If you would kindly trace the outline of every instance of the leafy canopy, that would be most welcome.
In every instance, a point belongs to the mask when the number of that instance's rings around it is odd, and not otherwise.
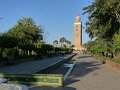
[[[42,37],[43,29],[42,30],[41,26],[37,26],[35,22],[34,22],[32,18],[23,18],[19,20],[18,20],[17,24],[9,30],[7,34],[15,37],[19,40],[20,43],[31,43],[35,42],[42,41],[43,35]]]
[[[119,32],[120,30],[120,1],[118,0],[94,0],[96,1],[92,3],[92,5],[86,7],[82,10],[85,10],[84,14],[88,13],[89,15],[89,20],[86,24],[87,28],[86,31],[92,39],[94,37],[99,37],[107,40],[111,40],[113,38],[114,34]]]

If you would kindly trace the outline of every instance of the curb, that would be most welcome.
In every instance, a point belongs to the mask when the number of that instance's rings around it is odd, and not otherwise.
[[[78,59],[76,59],[76,60],[73,64],[65,75],[64,77],[64,81],[65,81],[73,69]]]

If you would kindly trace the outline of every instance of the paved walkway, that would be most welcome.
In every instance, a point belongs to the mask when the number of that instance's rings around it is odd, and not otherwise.
[[[100,65],[102,64],[99,62],[94,58],[87,56],[83,55],[79,55],[75,58],[78,58],[76,65],[71,74],[65,82],[65,83],[64,87],[57,88],[49,87],[34,87],[29,90],[120,90],[120,73],[119,73],[104,65]]]
[[[93,58],[86,56],[81,56],[78,60],[76,66],[73,71],[71,75],[68,80],[66,80],[67,82],[65,83],[67,87],[69,87],[76,88],[71,90],[120,90],[120,73],[119,73],[104,65],[101,65],[101,63],[97,62],[95,58]]]
[[[71,56],[72,55],[74,55],[72,54],[70,55],[66,55],[63,57],[57,57],[49,58],[41,60],[37,60],[23,63],[22,64],[18,64],[13,66],[9,66],[0,68],[0,72],[7,73],[12,73],[21,74],[30,73],[34,73],[39,70],[41,70],[47,66],[51,65],[52,64],[62,60]]]

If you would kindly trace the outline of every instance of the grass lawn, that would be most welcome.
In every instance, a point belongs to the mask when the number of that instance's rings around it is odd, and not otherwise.
[[[114,59],[111,61],[119,64],[120,64],[120,59]]]

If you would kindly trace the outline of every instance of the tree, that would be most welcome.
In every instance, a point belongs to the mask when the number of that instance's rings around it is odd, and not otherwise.
[[[8,35],[4,34],[0,36],[0,57],[4,56],[3,55],[3,51],[6,49],[4,48],[13,48],[17,46],[18,44],[17,39],[16,38],[11,36],[6,36]]]
[[[114,37],[114,46],[115,48],[114,49],[116,54],[119,55],[120,53],[120,34],[116,34]]]
[[[72,43],[68,40],[66,40],[66,42],[69,48],[70,48],[71,44]]]
[[[115,48],[117,44],[116,40],[113,38],[117,35],[115,34],[119,34],[120,30],[120,2],[119,0],[96,0],[92,3],[93,4],[82,9],[86,11],[82,14],[89,14],[88,20],[89,19],[87,23],[86,21],[86,31],[89,35],[89,36],[91,39],[95,37],[96,37],[95,41],[94,42],[94,46],[91,47],[92,50],[95,50],[99,52],[105,51],[107,49],[111,55],[112,55]],[[103,42],[105,43],[100,43]],[[115,44],[116,42],[116,45]]]
[[[33,50],[30,50],[33,48],[34,49],[33,43],[36,43],[41,42],[42,44],[43,40],[43,34],[42,36],[43,32],[43,28],[40,26],[36,25],[36,24],[33,20],[32,18],[23,18],[19,20],[18,20],[16,25],[14,26],[10,29],[9,30],[6,34],[7,34],[7,35],[12,37],[13,35],[18,41],[18,45],[20,49],[22,49],[24,53],[28,52],[28,53]]]
[[[61,43],[61,47],[63,47],[64,43],[66,42],[66,38],[65,37],[61,37],[63,38],[60,38],[59,42]]]
[[[58,43],[58,41],[56,40],[54,41],[53,42],[54,46],[57,47]]]
[[[43,37],[42,35],[43,31],[44,30],[40,27],[42,26],[37,26],[35,22],[34,22],[32,18],[23,18],[19,20],[18,20],[17,24],[7,32],[8,35],[16,37],[19,41],[19,43],[31,43],[35,42],[42,41]]]
[[[102,38],[107,40],[109,41],[113,38],[114,34],[119,32],[120,28],[120,8],[119,10],[120,6],[120,1],[118,0],[95,0],[94,4],[93,2],[92,5],[86,7],[82,10],[85,10],[84,14],[87,13],[89,14],[89,20],[86,24],[87,28],[86,31],[89,35],[91,38],[96,37]]]

